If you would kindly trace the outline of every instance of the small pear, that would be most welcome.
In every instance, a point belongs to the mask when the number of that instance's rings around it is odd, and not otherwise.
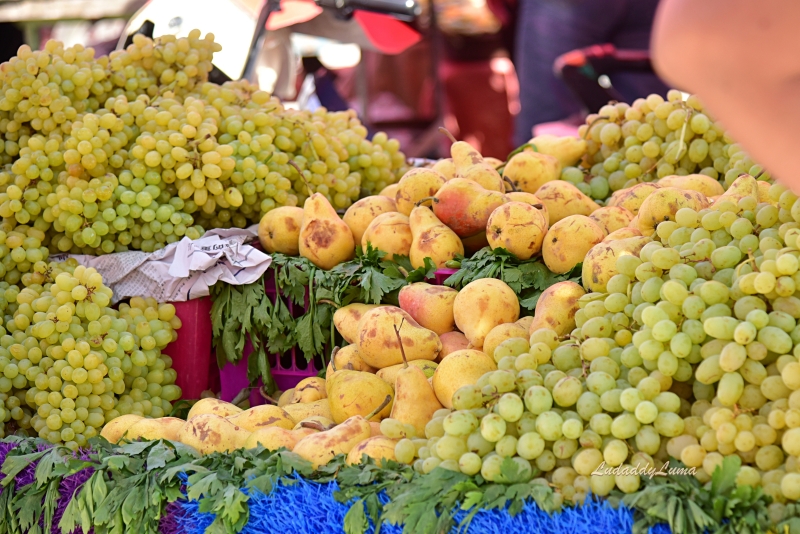
[[[282,407],[295,424],[309,417],[316,416],[320,416],[332,419],[330,403],[328,397],[309,403],[288,404]]]
[[[277,405],[280,407],[290,404],[294,394],[294,388],[290,388],[282,393],[278,399]]]
[[[440,335],[440,339],[442,343],[442,349],[436,361],[439,363],[450,354],[457,351],[469,348],[469,341],[463,333],[458,331],[453,331]]]
[[[360,199],[349,207],[343,216],[343,220],[350,228],[354,238],[355,243],[361,243],[362,237],[367,228],[375,218],[384,213],[393,212],[397,211],[396,203],[393,199],[379,195],[375,195]]]
[[[384,368],[378,371],[376,375],[394,387],[395,385],[395,381],[400,370],[405,368],[405,363],[402,363]],[[408,365],[420,368],[428,379],[432,376],[438,364],[436,362],[425,360],[413,360],[407,363]]]
[[[443,360],[440,364],[431,380],[436,397],[445,408],[453,409],[452,396],[461,386],[475,384],[479,378],[488,372],[497,370],[497,365],[489,356],[478,350],[465,349],[453,353]]]
[[[725,189],[719,181],[709,176],[702,174],[691,174],[682,176],[678,175],[674,175],[666,176],[658,180],[658,185],[662,187],[672,187],[680,189],[687,189],[699,192],[703,194],[707,197],[713,197],[725,194]]]
[[[730,201],[735,204],[744,197],[753,197],[759,200],[759,185],[755,178],[747,174],[742,174],[732,182],[725,192],[716,200],[715,205],[723,201]]]
[[[384,196],[389,198],[395,201],[398,184],[394,183],[396,184],[391,184],[387,186],[378,193],[380,196]]]
[[[443,175],[434,169],[420,168],[413,168],[406,172],[398,183],[398,187],[395,198],[398,212],[408,216],[416,205],[421,204],[430,206],[430,200],[424,200],[434,196],[438,191],[447,181]]]
[[[641,236],[599,243],[592,247],[585,256],[582,267],[582,282],[587,291],[605,293],[608,281],[619,272],[616,267],[617,258],[626,255],[638,256],[644,245],[652,240],[648,237]]]
[[[649,195],[642,203],[637,214],[639,230],[646,236],[652,235],[655,231],[655,227],[662,222],[675,219],[675,215],[678,210],[685,207],[698,211],[708,207],[708,200],[703,194],[695,191],[678,189],[671,187],[662,187]],[[729,197],[736,204],[739,199],[733,195]],[[719,199],[725,199],[731,189]],[[752,184],[757,196],[754,179]]]
[[[338,215],[325,196],[319,193],[314,193],[305,201],[303,222],[300,233],[299,248],[300,255],[308,259],[318,267],[327,270],[353,258],[355,253],[355,243],[353,235],[349,227]]]
[[[412,236],[412,242],[409,254],[410,262],[414,268],[424,267],[424,258],[431,258],[436,268],[443,268],[446,262],[464,254],[464,247],[458,236],[447,226],[440,221],[429,208],[422,206],[414,208],[409,219]]]
[[[608,201],[607,206],[619,206],[624,208],[631,212],[635,217],[638,213],[640,207],[646,198],[653,192],[661,188],[658,184],[650,182],[643,182],[632,187],[616,191]]]
[[[490,357],[494,358],[494,350],[504,341],[508,339],[520,337],[529,338],[528,328],[515,322],[501,324],[493,328],[487,335],[483,343],[482,351]]]
[[[571,215],[583,215],[588,216],[600,207],[589,197],[583,193],[572,184],[563,180],[557,180],[543,184],[535,194],[547,208],[550,227],[562,219]]]
[[[389,416],[394,395],[392,387],[374,374],[357,371],[342,370],[337,372],[331,384],[329,397],[332,419],[337,423],[341,423],[353,416],[358,415],[366,417],[375,406],[388,396],[390,400],[382,410],[372,416],[376,422]]]
[[[586,141],[577,137],[565,136],[558,136],[551,134],[543,134],[535,137],[528,142],[534,145],[538,153],[549,155],[555,157],[560,163],[562,168],[577,165],[586,152]]]
[[[642,236],[641,231],[636,228],[629,227],[625,227],[614,231],[610,233],[604,238],[602,242],[605,243],[621,239],[626,239],[632,237]]]
[[[382,435],[369,437],[351,449],[347,456],[346,461],[348,465],[353,465],[360,464],[364,455],[374,460],[379,466],[382,460],[387,460],[396,461],[395,452],[395,446],[399,440],[389,438]]]
[[[124,438],[132,441],[140,439],[151,441],[156,441],[161,439],[173,441],[178,440],[180,430],[185,422],[184,420],[172,417],[164,417],[153,419],[142,419],[129,428]]]
[[[486,224],[491,214],[495,209],[509,200],[507,196],[501,192],[487,189],[483,187],[477,182],[460,178],[454,178],[446,183],[435,196],[433,211],[438,219],[462,238],[473,236],[479,233],[485,233]]]
[[[455,321],[453,315],[453,305],[458,291],[450,287],[428,284],[422,281],[403,286],[398,295],[398,301],[400,308],[409,313],[420,325],[433,331],[440,335],[455,329]]]
[[[288,206],[282,206],[269,211],[261,218],[258,229],[259,240],[265,251],[269,253],[280,253],[296,257],[299,253],[299,235],[302,224],[304,212],[303,208]]]
[[[592,213],[589,217],[597,223],[604,231],[607,235],[619,229],[627,227],[634,216],[629,210],[620,206],[607,206],[599,209]]]
[[[213,414],[224,418],[230,415],[234,415],[243,411],[241,408],[230,403],[214,398],[204,398],[196,402],[192,407],[187,415],[187,421],[200,414]]]
[[[280,427],[266,427],[251,433],[246,440],[243,447],[250,450],[260,445],[268,450],[277,450],[283,448],[291,451],[299,440],[299,436],[295,435],[292,430],[288,430]]]
[[[439,129],[448,136],[452,142],[451,149],[451,154],[455,170],[455,177],[472,180],[478,183],[487,190],[505,192],[505,183],[499,173],[493,166],[486,162],[479,152],[468,143],[462,141],[458,141],[444,128]]]
[[[292,403],[306,403],[315,401],[327,397],[324,378],[319,377],[309,377],[302,380],[296,385]]]
[[[489,244],[492,248],[504,248],[520,260],[527,260],[540,252],[549,227],[549,222],[541,212],[530,204],[519,202],[510,202],[498,207],[493,211],[487,223],[487,236]]]
[[[392,261],[395,255],[408,256],[412,242],[412,234],[409,222],[409,217],[401,213],[395,212],[388,212],[380,215],[373,220],[364,232],[361,241],[362,249],[366,250],[369,243],[374,248],[386,252],[383,260]]]
[[[179,432],[178,441],[194,448],[203,455],[219,452],[230,452],[239,448],[243,447],[250,433],[226,419],[217,415],[209,413],[204,413],[194,417],[184,423]]]
[[[354,370],[375,373],[377,369],[367,365],[361,357],[358,351],[357,345],[353,344],[342,347],[333,358],[337,370]]]
[[[535,194],[523,192],[509,192],[505,194],[510,201],[519,202],[523,202],[531,205],[538,209],[549,223],[549,215],[547,208]]]
[[[535,194],[538,189],[544,184],[559,179],[561,174],[561,164],[555,157],[545,154],[539,153],[529,149],[514,155],[508,162],[503,170],[503,177],[512,183],[516,190]]]
[[[252,432],[268,426],[276,426],[288,429],[292,428],[294,423],[288,413],[280,407],[272,405],[266,404],[264,405],[256,406],[237,414],[227,417],[228,420],[247,431]]]
[[[542,257],[545,264],[551,272],[559,274],[567,273],[584,260],[585,256],[592,247],[602,241],[605,237],[603,230],[589,217],[582,215],[571,215],[555,223],[546,234],[542,249]]]
[[[515,322],[519,317],[520,308],[518,299],[514,291],[503,281],[490,278],[474,280],[462,288],[455,300],[454,310],[456,324],[469,340],[473,347],[478,348],[482,347],[486,337],[491,330],[499,324]]]
[[[380,306],[371,304],[353,303],[336,310],[333,317],[334,325],[339,333],[347,343],[355,343],[357,339],[358,329],[358,324],[360,320],[366,312]]]
[[[339,454],[348,454],[353,447],[371,436],[371,430],[369,422],[361,416],[355,416],[330,430],[312,434],[301,439],[293,448],[293,452],[312,463],[312,466],[316,469],[326,464]]]
[[[428,381],[428,376],[419,368],[409,364],[405,354],[399,328],[395,327],[395,333],[403,355],[403,367],[397,373],[394,384],[395,392],[395,398],[390,417],[403,423],[413,425],[416,430],[416,435],[425,436],[425,425],[431,420],[433,413],[442,408],[442,406]]]
[[[404,325],[401,332],[406,349],[406,355],[409,360],[435,360],[441,349],[441,343],[436,333],[419,325],[408,313],[397,307],[391,306],[382,306],[366,312],[359,324],[358,350],[363,361],[372,367],[380,369],[404,362],[398,344],[393,332],[394,326]]]
[[[561,281],[547,288],[542,294],[536,304],[534,317],[529,330],[530,334],[541,328],[553,329],[557,335],[562,336],[570,333],[575,327],[575,313],[579,310],[578,299],[587,293],[579,284],[569,281]]]
[[[101,436],[111,443],[116,443],[124,436],[128,429],[142,419],[142,417],[134,414],[126,414],[115,418],[105,424],[100,433]]]
[[[437,161],[431,168],[439,172],[448,180],[449,180],[455,177],[455,166],[453,162],[452,158],[445,158]]]

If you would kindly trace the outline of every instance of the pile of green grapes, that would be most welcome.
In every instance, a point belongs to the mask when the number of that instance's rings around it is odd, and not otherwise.
[[[122,305],[118,311],[108,307],[113,295],[99,273],[70,259],[63,263],[35,262],[32,272],[22,275],[21,286],[0,282],[3,322],[0,326],[0,413],[3,423],[2,435],[20,431],[75,449],[86,446],[88,439],[99,434],[105,422],[128,413],[152,417],[168,415],[181,394],[169,356],[161,354],[161,350],[176,339],[180,321],[172,304],[159,305],[152,299],[133,298],[130,305]]]
[[[771,177],[756,164],[728,134],[720,123],[711,118],[698,98],[692,94],[685,101],[678,90],[669,90],[666,100],[656,93],[636,100],[632,104],[618,103],[605,105],[595,114],[588,115],[585,124],[579,127],[579,135],[587,141],[587,151],[580,166],[563,168],[561,178],[574,184],[585,194],[603,202],[615,191],[644,182],[652,182],[663,177],[673,175],[704,174],[719,180],[727,187],[743,172],[767,181]]]
[[[736,201],[722,200],[706,210],[679,209],[672,219],[661,223],[638,255],[620,255],[605,293],[590,293],[579,299],[575,328],[565,340],[549,329],[535,330],[529,339],[513,338],[503,342],[492,352],[499,369],[486,374],[475,384],[460,388],[453,397],[454,410],[439,410],[419,438],[393,420],[384,420],[381,427],[398,439],[395,456],[424,473],[442,467],[503,482],[500,464],[508,456],[538,483],[555,486],[560,501],[582,502],[589,492],[603,497],[615,488],[627,493],[639,489],[642,477],[635,471],[592,476],[598,467],[661,468],[671,459],[682,461],[704,483],[726,456],[736,454],[743,460],[737,483],[761,487],[774,501],[769,511],[776,522],[782,518],[786,502],[800,499],[800,247],[800,203],[794,194],[778,184],[770,186],[770,203],[746,196]]]
[[[202,38],[196,30],[183,39],[168,35],[152,40],[138,34],[127,48],[96,59],[92,49],[49,41],[40,52],[23,45],[16,56],[0,66],[0,233],[10,254],[2,254],[4,274],[13,285],[39,261],[39,251],[79,253],[97,255],[134,249],[152,252],[186,236],[194,240],[211,228],[244,227],[258,222],[265,213],[278,206],[300,206],[313,191],[325,194],[336,209],[344,209],[363,194],[375,192],[398,180],[407,167],[398,142],[379,132],[370,140],[353,111],[330,113],[321,108],[313,112],[285,109],[281,102],[246,82],[230,82],[221,86],[207,81],[213,53],[221,49],[210,34]]]

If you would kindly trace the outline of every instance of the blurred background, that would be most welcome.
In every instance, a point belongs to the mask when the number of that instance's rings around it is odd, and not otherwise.
[[[93,47],[100,56],[125,45],[132,33],[185,35],[194,28],[213,33],[223,49],[213,61],[222,80],[246,77],[298,107],[313,108],[322,105],[332,110],[354,108],[370,131],[384,131],[401,141],[404,152],[411,157],[448,157],[449,141],[437,132],[442,125],[486,155],[503,159],[515,148],[540,133],[577,134],[577,125],[609,100],[632,102],[637,97],[666,92],[664,84],[653,74],[647,49],[657,0],[41,0],[0,0],[0,62],[10,59],[24,42],[36,49],[50,39]]]

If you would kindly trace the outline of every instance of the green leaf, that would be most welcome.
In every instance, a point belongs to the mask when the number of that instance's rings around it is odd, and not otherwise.
[[[365,512],[364,501],[363,499],[357,499],[351,506],[344,518],[344,532],[347,534],[364,534],[370,526]]]

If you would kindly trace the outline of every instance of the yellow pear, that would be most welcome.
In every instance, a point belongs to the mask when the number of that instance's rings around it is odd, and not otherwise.
[[[433,285],[422,282],[416,282],[403,287],[400,291],[398,297],[399,306],[423,327],[433,331],[440,335],[455,329],[455,323],[453,313],[453,306],[458,291],[450,287]]]
[[[437,218],[461,238],[470,237],[480,233],[485,233],[487,221],[492,212],[499,206],[509,201],[509,197],[504,193],[484,188],[477,182],[460,178],[454,178],[444,185],[435,196],[433,207],[433,211]]]
[[[265,251],[269,253],[280,253],[292,256],[299,255],[299,236],[304,213],[303,208],[288,206],[282,206],[269,211],[261,218],[258,229],[259,240]]]
[[[125,434],[125,439],[132,440],[142,439],[150,441],[161,440],[178,441],[180,430],[186,422],[182,419],[171,417],[164,417],[153,419],[142,419],[130,427]]]
[[[587,150],[585,139],[569,136],[558,136],[551,134],[543,134],[533,138],[528,142],[534,145],[537,152],[555,157],[560,163],[562,168],[577,165]]]
[[[647,197],[639,208],[638,219],[638,227],[644,236],[653,235],[655,228],[659,223],[669,220],[674,220],[676,212],[682,208],[690,208],[697,211],[708,207],[708,201],[701,193],[669,187],[665,187],[653,192]]]
[[[634,216],[629,210],[620,206],[610,206],[600,208],[591,214],[589,218],[596,222],[607,235],[619,229],[627,227]]]
[[[758,203],[769,203],[775,205],[779,204],[777,202],[772,200],[769,195],[769,191],[772,184],[769,182],[761,180],[757,180],[758,198]]]
[[[304,427],[302,428],[295,429],[291,431],[292,436],[298,441],[303,438],[310,435],[320,432],[319,430]]]
[[[445,158],[436,162],[431,168],[439,172],[448,180],[449,180],[455,177],[455,166],[453,162],[452,158]]]
[[[452,142],[451,149],[451,154],[455,170],[455,177],[471,180],[476,182],[486,189],[501,192],[505,192],[505,183],[497,170],[483,159],[480,153],[468,143],[462,141],[458,141],[444,128],[439,129],[448,136]]]
[[[437,363],[441,361],[450,354],[457,351],[469,348],[469,341],[463,333],[458,331],[453,331],[440,335],[440,339],[442,343],[442,349],[436,361]]]
[[[504,341],[508,339],[520,337],[529,338],[528,329],[518,321],[496,325],[487,335],[483,344],[482,351],[489,356],[494,358],[494,350]]]
[[[559,337],[568,334],[575,328],[575,314],[579,308],[578,299],[587,293],[579,284],[569,281],[561,281],[547,288],[542,294],[536,304],[534,318],[530,326],[529,333],[532,333],[541,328],[548,328],[554,330]]]
[[[464,253],[464,247],[458,236],[447,226],[440,221],[428,207],[420,206],[411,211],[410,226],[412,237],[412,241],[409,253],[410,262],[414,268],[424,267],[424,258],[431,258],[436,268],[443,268],[445,263]]]
[[[425,425],[432,419],[433,413],[442,408],[442,406],[428,381],[428,376],[419,368],[409,364],[404,355],[403,367],[398,370],[393,385],[395,389],[395,397],[390,417],[406,424],[413,425],[416,430],[416,435],[421,436],[425,435]],[[401,353],[404,353],[399,328],[395,330],[397,340],[401,347]]]
[[[296,385],[292,403],[306,403],[315,401],[327,397],[325,386],[325,379],[318,377],[309,377],[302,380]]]
[[[354,370],[375,373],[377,369],[367,365],[361,357],[358,351],[357,345],[353,344],[342,347],[333,358],[337,370]]]
[[[571,215],[555,223],[547,233],[542,249],[542,257],[545,264],[553,273],[562,274],[571,271],[578,263],[582,262],[587,252],[595,245],[603,240],[605,233],[592,219],[583,215]]]
[[[397,307],[389,306],[382,306],[367,312],[362,318],[359,324],[358,347],[359,354],[366,364],[378,369],[402,363],[402,356],[399,345],[394,335],[394,326],[401,327],[401,333],[406,350],[406,355],[409,360],[435,360],[441,349],[441,343],[436,333],[419,325],[408,313]]]
[[[349,227],[338,215],[325,196],[319,193],[314,193],[305,201],[303,222],[300,233],[299,244],[299,251],[301,256],[308,259],[319,268],[327,270],[354,257],[355,251],[355,243],[353,235]]]
[[[610,233],[601,241],[605,243],[621,239],[625,239],[642,235],[641,231],[636,228],[629,227],[625,227],[614,231]]]
[[[753,197],[759,200],[759,185],[755,178],[747,174],[743,174],[734,180],[725,192],[716,200],[715,204],[718,205],[724,201],[729,201],[737,205],[742,198],[749,197]]]
[[[334,325],[343,339],[349,343],[356,343],[358,332],[358,324],[365,312],[380,306],[371,304],[352,303],[336,310],[333,317]]]
[[[205,413],[196,416],[185,422],[179,432],[178,441],[194,448],[203,455],[219,452],[230,452],[239,448],[243,447],[250,433],[226,419],[214,414]]]
[[[547,208],[550,228],[555,225],[555,223],[571,215],[581,215],[588,216],[600,207],[591,198],[584,194],[572,184],[563,180],[557,180],[543,184],[535,194]]]
[[[278,400],[278,407],[282,407],[290,403],[293,397],[294,393],[294,388],[290,388],[281,394]]]
[[[364,232],[361,241],[362,249],[366,250],[368,244],[377,249],[386,253],[384,260],[391,261],[395,255],[408,256],[412,243],[412,233],[409,223],[409,217],[401,213],[395,212],[388,212],[380,215],[373,220]]]
[[[401,369],[406,368],[404,363],[387,367],[380,370],[375,374],[390,385],[394,386],[397,375]],[[417,367],[423,371],[427,378],[430,378],[438,365],[436,362],[425,360],[413,360],[408,363],[408,365]]]
[[[250,432],[254,432],[265,427],[275,426],[291,430],[294,425],[294,421],[290,416],[283,408],[272,405],[260,405],[248,409],[238,414],[227,417],[228,421]]]
[[[499,324],[515,322],[519,317],[519,302],[515,293],[505,282],[495,279],[488,278],[472,281],[460,290],[456,298],[454,308],[455,320],[459,330],[463,332],[474,348],[482,347],[487,334]]]
[[[431,200],[423,200],[434,196],[447,181],[443,175],[434,169],[424,168],[412,168],[404,174],[398,183],[398,187],[395,198],[398,212],[408,216],[416,205],[424,201],[422,205],[426,205],[430,206]]]
[[[267,427],[252,432],[245,441],[244,448],[251,449],[261,446],[268,450],[278,450],[282,448],[292,450],[300,438],[290,430],[279,427]]]
[[[372,436],[364,440],[351,449],[347,456],[346,460],[347,464],[351,465],[360,464],[364,454],[375,461],[379,466],[382,460],[387,460],[396,461],[394,450],[396,445],[399,440],[380,435],[378,436]]]
[[[531,324],[533,320],[533,316],[527,316],[519,319],[515,324],[516,324],[524,328],[526,332],[529,330],[530,324]]]
[[[487,236],[489,244],[492,248],[504,248],[520,260],[527,260],[540,252],[549,227],[548,221],[541,212],[530,204],[519,202],[509,202],[495,209],[492,213],[487,223]]]
[[[312,463],[315,469],[326,464],[339,454],[347,454],[359,443],[370,437],[371,431],[369,422],[361,416],[354,416],[331,430],[315,433],[307,436],[298,441],[292,451]]]
[[[559,179],[561,174],[561,163],[555,157],[528,149],[513,156],[507,163],[503,171],[503,177],[511,182],[516,190],[535,194],[543,184]]]
[[[613,193],[606,206],[619,206],[625,208],[636,216],[640,207],[644,201],[651,193],[660,188],[659,184],[645,182],[636,185],[630,188],[619,190]]]
[[[125,434],[131,426],[132,426],[144,418],[134,414],[126,414],[113,419],[104,425],[100,433],[101,436],[111,443],[117,443]]]
[[[338,371],[330,386],[330,405],[332,418],[336,423],[340,423],[355,415],[365,416],[369,413],[388,396],[390,400],[383,409],[374,415],[374,420],[378,422],[384,418],[388,417],[391,410],[391,400],[394,395],[393,387],[373,374],[357,371]]]
[[[529,204],[538,209],[549,223],[549,215],[547,208],[535,194],[524,192],[509,192],[505,194],[509,201],[518,202],[523,202]]]
[[[648,237],[631,237],[631,238],[599,243],[591,248],[585,257],[582,268],[582,281],[585,288],[591,292],[605,293],[608,281],[619,272],[616,267],[616,262],[619,257],[627,255],[639,256],[640,251],[644,245],[652,240]]]
[[[385,196],[375,195],[360,199],[349,207],[343,216],[343,220],[349,227],[353,235],[355,243],[361,243],[363,234],[372,221],[378,216],[384,213],[393,212],[397,211],[396,204],[394,200]]]
[[[678,175],[674,175],[666,176],[658,180],[658,185],[662,187],[673,187],[679,189],[687,189],[696,191],[701,193],[708,197],[718,196],[724,194],[725,190],[720,182],[709,176],[702,174],[691,174],[682,176]]]
[[[387,186],[379,192],[379,195],[387,197],[393,200],[395,200],[398,187],[397,183],[391,184]]]
[[[497,367],[494,360],[479,350],[466,349],[452,353],[443,360],[437,368],[432,379],[433,388],[439,402],[446,408],[453,409],[452,398],[456,390],[465,385],[475,384],[481,376],[490,371],[496,371]]]
[[[187,421],[200,414],[213,414],[224,418],[230,415],[234,415],[243,411],[241,408],[230,403],[214,398],[204,398],[206,399],[201,399],[194,404],[187,415]]]
[[[316,416],[321,416],[329,419],[333,419],[330,406],[329,399],[325,398],[309,403],[289,404],[282,407],[285,411],[295,423],[299,422],[309,417]]]

